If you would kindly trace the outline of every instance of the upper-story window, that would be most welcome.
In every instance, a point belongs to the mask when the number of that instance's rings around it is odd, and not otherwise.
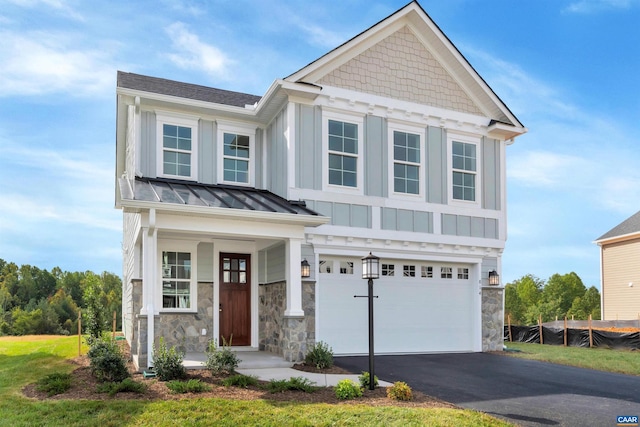
[[[355,191],[361,194],[363,186],[363,161],[362,157],[363,145],[362,129],[364,121],[361,117],[327,111],[323,111],[323,145],[325,149],[326,163],[323,172],[323,179],[325,186],[352,192]]]
[[[480,186],[479,180],[480,180],[478,156],[479,150],[479,138],[461,135],[451,135],[448,137],[450,158],[449,164],[451,181],[450,188],[450,200],[466,202],[477,203],[479,198],[478,193]]]
[[[224,154],[223,167],[223,173],[224,181],[242,183],[246,184],[249,183],[249,171],[250,149],[249,136],[229,133],[224,133],[223,139],[224,143],[223,156]]]
[[[157,175],[167,177],[196,180],[197,176],[198,119],[172,113],[168,113],[156,112],[158,142],[157,161]]]
[[[251,127],[229,122],[222,122],[218,121],[218,160],[217,164],[218,168],[218,182],[239,185],[255,186],[255,179],[254,167],[255,161],[255,127]]]
[[[417,126],[411,126],[404,124],[389,121],[388,125],[389,151],[390,162],[389,179],[389,194],[399,196],[423,196],[425,183],[420,181],[424,174],[424,151],[422,147],[422,135],[425,131]]]
[[[328,130],[329,146],[329,184],[351,187],[357,187],[358,175],[357,161],[358,157],[358,128],[356,124],[333,120],[329,120]]]

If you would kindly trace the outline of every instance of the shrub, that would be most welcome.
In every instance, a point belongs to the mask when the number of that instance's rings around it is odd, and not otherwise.
[[[318,388],[312,381],[307,378],[299,377],[292,377],[288,380],[272,380],[267,384],[266,388],[269,392],[274,393],[285,392],[283,391],[293,390],[304,391],[302,392],[310,393],[315,392]]]
[[[333,366],[333,351],[331,347],[326,343],[321,340],[313,345],[308,352],[305,357],[305,363],[309,365],[314,365],[318,369],[325,369]]]
[[[368,372],[362,372],[362,374],[358,377],[360,384],[362,388],[369,389],[370,385],[370,373]],[[377,387],[379,383],[378,377],[374,374],[374,387]]]
[[[146,384],[139,383],[130,378],[126,378],[120,382],[106,382],[99,385],[97,389],[98,393],[107,393],[111,396],[121,392],[131,392],[140,394],[146,392]]]
[[[160,336],[158,348],[153,347],[153,363],[156,374],[161,381],[167,381],[180,379],[184,379],[186,376],[186,370],[183,365],[184,353],[177,350],[175,346],[168,348],[163,337]]]
[[[129,377],[129,373],[126,366],[126,362],[116,342],[109,339],[100,338],[92,341],[88,354],[91,370],[93,374],[99,381],[114,382],[119,382]]]
[[[210,386],[200,380],[196,379],[191,379],[187,381],[181,381],[175,380],[167,382],[167,386],[171,392],[176,394],[183,393],[198,393],[212,390]]]
[[[359,385],[353,381],[349,379],[345,379],[338,382],[335,388],[335,393],[337,398],[341,400],[349,400],[357,398],[362,396],[363,392]]]
[[[205,363],[206,368],[214,375],[218,375],[224,373],[233,373],[238,366],[240,361],[241,361],[236,354],[231,351],[231,341],[227,342],[223,338],[223,346],[218,348],[216,339],[210,341],[206,351],[207,359]]]
[[[258,378],[254,376],[250,376],[239,374],[226,378],[221,382],[225,387],[234,386],[243,388],[247,388],[250,386],[258,386]]]
[[[405,401],[412,400],[413,396],[411,387],[404,382],[398,381],[391,386],[387,388],[387,396],[392,399],[397,400]]]
[[[67,373],[54,373],[42,378],[37,382],[37,390],[42,392],[46,392],[48,396],[51,396],[63,393],[71,388],[71,375]]]

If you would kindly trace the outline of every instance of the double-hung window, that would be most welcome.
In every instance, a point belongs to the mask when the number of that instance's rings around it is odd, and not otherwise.
[[[449,201],[456,202],[478,204],[480,199],[481,175],[480,171],[481,163],[479,160],[480,156],[480,138],[468,135],[449,133],[447,140],[448,142],[448,152],[449,158],[448,162],[450,183],[449,184]]]
[[[255,186],[255,174],[254,170],[255,156],[255,127],[251,127],[245,126],[239,123],[225,122],[218,121],[218,131],[217,135],[218,145],[218,182],[239,185]]]
[[[198,119],[170,113],[156,112],[156,119],[157,125],[156,130],[158,137],[157,164],[158,176],[193,180],[197,180],[197,157],[198,135]]]
[[[420,148],[420,139],[419,135],[405,132],[393,131],[393,138],[394,168],[394,192],[398,193],[415,194],[420,194],[420,165],[421,161]]]
[[[359,116],[331,111],[323,111],[323,187],[327,190],[362,194],[363,188],[363,130],[364,118]]]
[[[328,120],[328,127],[329,153],[329,184],[350,187],[357,187],[358,182],[358,169],[357,165],[358,153],[358,128],[356,124],[332,120]]]
[[[196,249],[194,244],[171,241],[159,244],[160,267],[160,275],[161,291],[159,296],[161,300],[160,305],[161,309],[165,311],[195,311],[197,306],[196,295],[195,277],[196,259]]]

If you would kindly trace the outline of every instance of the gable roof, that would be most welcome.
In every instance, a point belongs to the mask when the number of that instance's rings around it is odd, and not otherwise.
[[[520,129],[517,134],[527,132],[522,124],[416,1],[412,1],[404,7],[296,72],[285,78],[288,82],[317,84],[321,86],[325,84],[341,86],[341,82],[332,77],[332,72],[344,75],[355,74],[345,71],[358,62],[369,64],[364,71],[368,77],[373,73],[386,73],[385,79],[395,79],[397,83],[408,78],[414,81],[426,80],[431,87],[442,92],[442,98],[449,96],[452,90],[456,92],[466,105],[438,105],[438,100],[434,103],[433,97],[421,103],[489,117],[493,121]],[[395,65],[387,66],[388,57],[382,56],[384,61],[376,61],[384,52],[370,52],[375,49],[384,50],[383,44],[394,44],[393,37],[400,38],[403,44],[400,55],[404,55],[397,63],[413,61],[416,66],[409,70],[399,68]],[[381,95],[400,97],[404,100],[415,102],[416,98],[411,96],[412,88],[407,89],[407,98],[395,88],[383,88]],[[348,89],[369,92],[370,88],[365,86],[359,81]],[[376,74],[373,78],[361,79],[379,82],[381,80]],[[407,72],[415,74],[407,76]],[[419,65],[418,60],[424,61]]]
[[[625,236],[631,235],[640,234],[640,211],[639,211],[603,235],[596,240],[596,243],[600,243],[602,241]]]
[[[186,83],[160,78],[125,72],[118,71],[117,76],[117,87],[130,89],[178,97],[244,108],[247,105],[252,105],[260,101],[261,97],[254,95],[208,87],[194,84]]]

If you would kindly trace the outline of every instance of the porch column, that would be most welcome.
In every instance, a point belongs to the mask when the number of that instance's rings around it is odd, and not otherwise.
[[[157,310],[155,306],[155,295],[158,285],[157,281],[158,275],[157,233],[155,226],[156,215],[155,209],[151,209],[149,213],[149,227],[143,227],[142,239],[143,257],[142,274],[143,272],[143,285],[142,306],[140,314],[147,314],[147,341],[146,345],[147,353],[147,367],[153,366],[153,348],[155,333],[154,316]]]
[[[287,317],[303,317],[304,313],[302,306],[302,293],[301,270],[301,239],[287,239],[285,245],[285,268],[286,272],[285,276],[286,282],[286,308],[284,314]]]

